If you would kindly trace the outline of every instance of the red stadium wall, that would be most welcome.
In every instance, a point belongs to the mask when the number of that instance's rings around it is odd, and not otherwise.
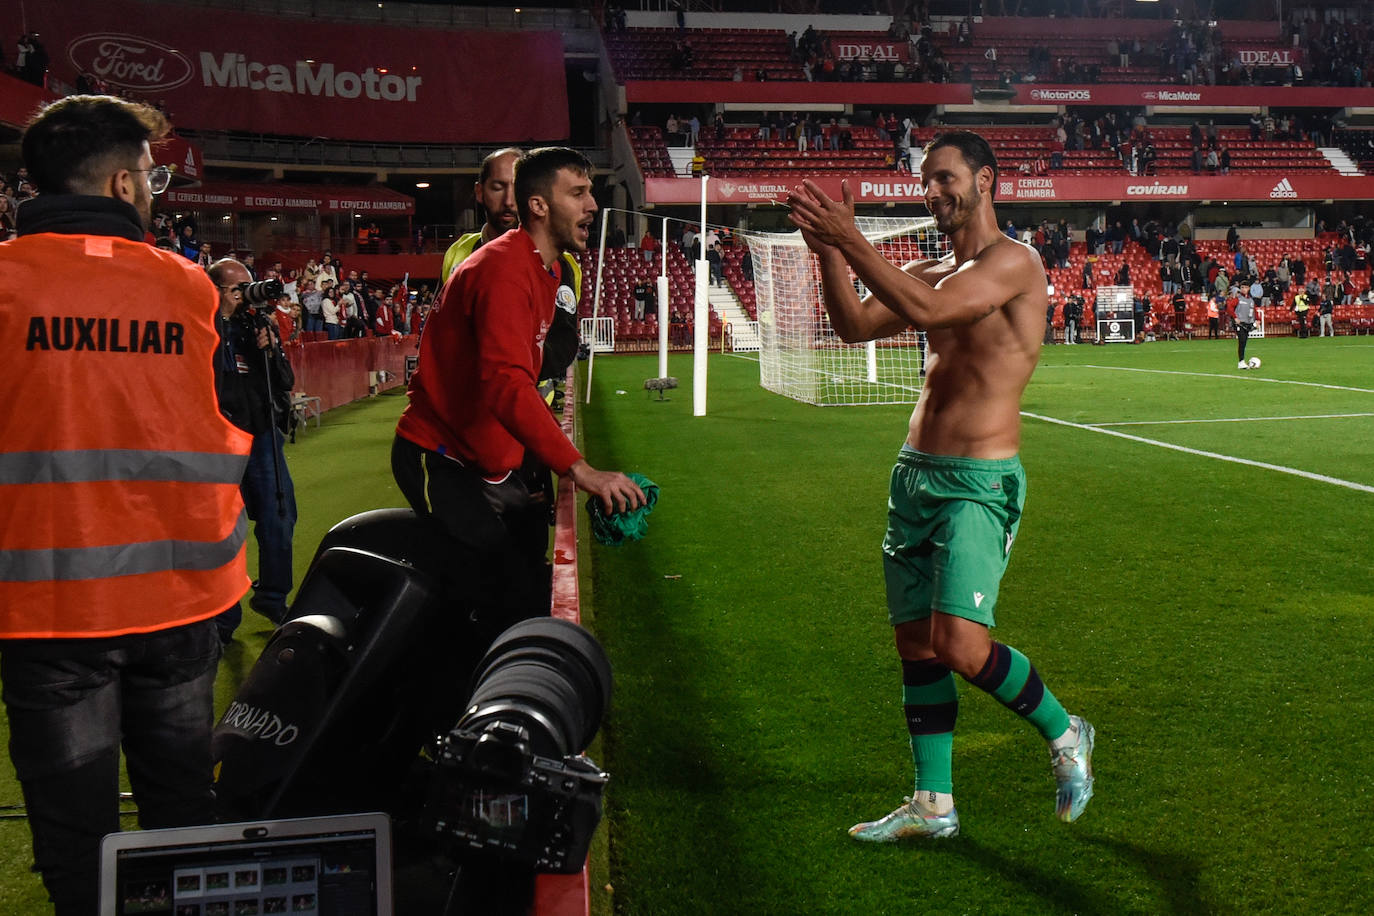
[[[295,391],[321,399],[321,407],[326,410],[364,398],[370,395],[370,373],[381,371],[389,373],[388,379],[377,386],[378,391],[405,384],[405,356],[418,353],[418,335],[402,337],[367,338],[299,343],[287,346],[287,352],[296,377]]]

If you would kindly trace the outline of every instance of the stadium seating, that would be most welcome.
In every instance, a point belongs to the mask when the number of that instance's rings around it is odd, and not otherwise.
[[[768,80],[803,80],[804,76],[799,66],[790,60],[785,33],[780,30],[757,30],[636,28],[624,31],[608,31],[603,35],[616,76],[621,83],[631,80],[732,80],[738,67],[742,80],[753,81],[762,70]],[[692,57],[691,66],[674,66],[674,57],[680,41],[690,42]]]
[[[659,331],[656,307],[652,301],[645,310],[643,319],[635,319],[635,286],[641,282],[655,284],[661,269],[661,260],[646,262],[637,248],[606,248],[604,270],[600,275],[602,296],[595,317],[614,318],[617,350],[656,349]],[[668,265],[670,297],[669,314],[684,317],[681,333],[670,336],[670,343],[677,345],[690,344],[693,326],[694,274],[679,246],[670,243]],[[579,317],[592,318],[598,277],[598,251],[593,248],[582,255],[583,292],[579,307]],[[712,341],[719,340],[723,328],[721,317],[711,309],[709,335]]]

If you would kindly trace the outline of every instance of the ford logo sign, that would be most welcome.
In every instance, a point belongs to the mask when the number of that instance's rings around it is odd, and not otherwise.
[[[192,65],[189,59],[178,51],[156,42],[136,36],[121,34],[90,34],[72,40],[67,49],[69,59],[78,72],[87,72],[115,86],[144,92],[173,89],[189,81],[193,75]]]

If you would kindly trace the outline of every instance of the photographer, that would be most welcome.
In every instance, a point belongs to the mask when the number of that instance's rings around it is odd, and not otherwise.
[[[215,360],[216,389],[222,413],[238,427],[253,435],[252,448],[240,488],[248,516],[254,520],[259,552],[258,578],[253,582],[254,593],[249,602],[252,609],[279,623],[286,615],[285,599],[292,587],[292,536],[297,515],[293,485],[283,453],[283,434],[289,432],[291,393],[295,375],[281,348],[277,327],[263,287],[253,284],[248,268],[234,259],[224,259],[211,266],[208,272],[219,292],[218,343]],[[221,639],[227,645],[241,620],[241,607],[236,603],[217,620]],[[256,303],[249,301],[255,293],[263,294]]]

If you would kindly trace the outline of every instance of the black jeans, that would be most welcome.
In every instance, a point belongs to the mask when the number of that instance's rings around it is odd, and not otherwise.
[[[449,537],[473,554],[482,581],[475,583],[476,605],[487,619],[503,622],[501,629],[520,620],[550,614],[551,586],[547,555],[549,535],[549,504],[546,499],[519,499],[519,492],[530,493],[521,473],[513,472],[507,486],[494,487],[473,470],[397,435],[392,445],[392,470],[399,487],[418,517],[435,520]]]
[[[141,827],[148,829],[214,822],[211,750],[214,682],[220,651],[214,620],[149,633],[90,639],[7,640],[0,643],[0,678],[10,726],[10,753],[21,784],[33,839],[34,860],[59,916],[87,916],[97,911],[99,845],[103,835],[119,830],[119,751],[122,742]]]

